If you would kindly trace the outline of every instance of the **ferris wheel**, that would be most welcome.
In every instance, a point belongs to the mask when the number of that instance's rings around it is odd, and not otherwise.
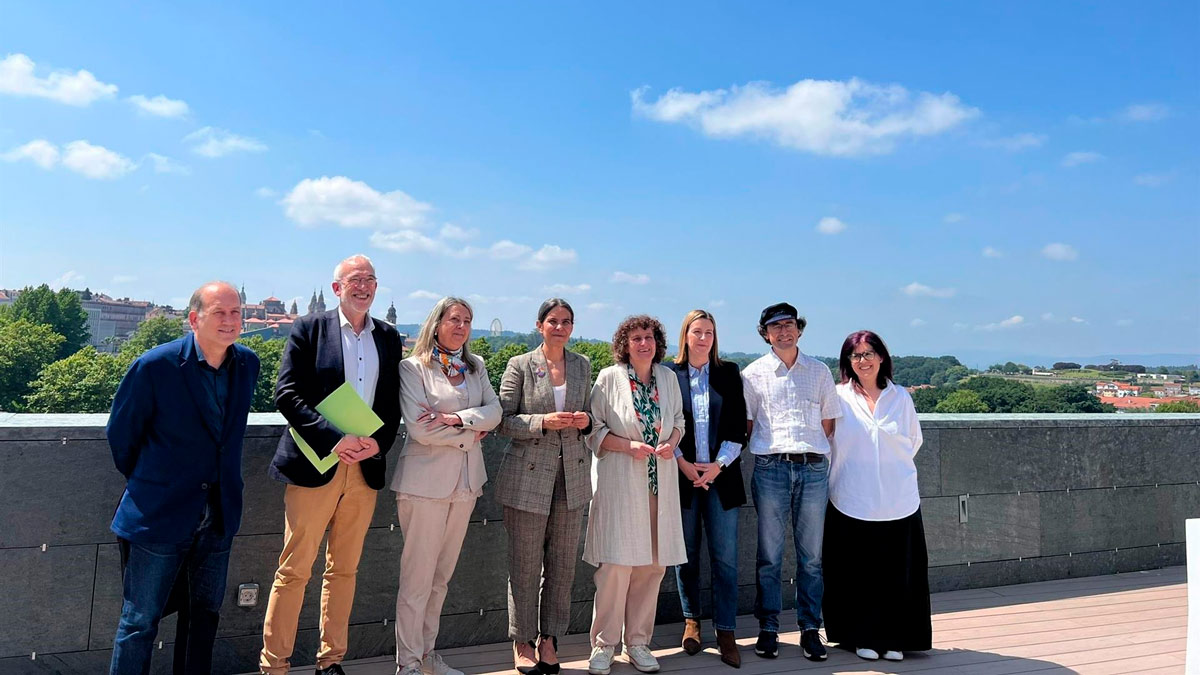
[[[496,318],[491,321],[490,327],[490,335],[493,337],[499,337],[503,331],[503,326],[500,319]]]

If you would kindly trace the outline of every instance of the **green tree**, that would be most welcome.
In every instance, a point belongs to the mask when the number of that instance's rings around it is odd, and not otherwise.
[[[975,377],[960,383],[959,388],[974,391],[987,406],[989,411],[999,413],[1009,413],[1017,411],[1021,405],[1033,397],[1035,387],[1021,382],[995,377]]]
[[[132,335],[119,347],[119,354],[128,364],[147,351],[155,347],[183,336],[186,332],[183,319],[164,317],[159,316],[147,319],[140,323]]]
[[[950,394],[935,406],[934,412],[939,413],[984,413],[989,412],[988,406],[975,391],[968,390],[958,390]]]
[[[494,390],[499,392],[501,379],[510,358],[530,351],[524,343],[514,342],[505,345],[485,360],[486,368]]]
[[[911,395],[915,408],[918,413],[930,413],[935,412],[936,406],[956,389],[952,387],[929,387],[912,390]]]
[[[64,358],[74,353],[87,344],[90,334],[87,327],[88,319],[77,293],[68,289],[63,289],[57,292],[52,291],[48,285],[44,284],[36,288],[26,286],[11,304],[0,308],[0,322],[25,319],[32,323],[49,325],[53,331],[65,339],[59,344],[57,358]]]
[[[43,368],[55,361],[65,338],[54,331],[50,325],[34,322],[24,318],[13,319],[9,317],[0,322],[0,411],[22,411],[24,398],[28,394],[32,382]]]
[[[571,351],[582,354],[589,359],[592,371],[591,376],[593,383],[601,369],[615,364],[611,344],[607,342],[591,342],[579,341],[568,346]]]
[[[479,356],[486,361],[492,353],[492,346],[487,338],[481,336],[469,342],[468,347],[470,352]]]
[[[275,339],[267,340],[258,335],[239,339],[240,343],[255,352],[260,362],[260,372],[255,387],[250,411],[257,412],[272,412],[276,410],[274,395],[282,353],[286,341],[282,339]]]
[[[1115,412],[1115,408],[1108,404],[1104,404],[1083,385],[1064,385],[1055,387],[1036,387],[1031,397],[1016,406],[1012,412],[1027,413],[1090,413]]]
[[[54,362],[45,367],[31,386],[31,392],[27,397],[27,408],[30,412],[51,413],[96,413],[109,411],[118,386],[129,364],[116,355],[97,352],[94,347],[88,346],[66,358]]]
[[[1195,402],[1187,400],[1173,401],[1158,405],[1153,412],[1162,413],[1200,413],[1200,406]]]

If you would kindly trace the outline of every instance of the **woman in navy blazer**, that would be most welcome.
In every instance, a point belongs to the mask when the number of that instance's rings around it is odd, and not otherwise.
[[[738,508],[746,502],[740,457],[746,434],[746,411],[741,378],[736,364],[719,360],[715,320],[709,312],[697,309],[688,313],[683,320],[679,341],[680,351],[671,367],[676,373],[682,395],[685,420],[685,434],[676,452],[676,460],[682,475],[678,483],[687,563],[676,566],[676,576],[685,622],[682,647],[691,656],[702,649],[700,618],[699,560],[702,528],[707,531],[712,577],[713,621],[722,661],[733,667],[740,667],[740,657],[734,636],[738,594],[737,575]]]

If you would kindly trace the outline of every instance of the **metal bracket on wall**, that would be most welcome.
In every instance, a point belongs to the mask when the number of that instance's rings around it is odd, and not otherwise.
[[[960,524],[968,522],[968,504],[969,494],[959,496],[959,520]]]

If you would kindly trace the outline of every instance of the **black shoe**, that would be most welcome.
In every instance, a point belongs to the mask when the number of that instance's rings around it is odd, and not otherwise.
[[[340,664],[335,663],[324,669],[317,668],[314,675],[346,675]]]
[[[820,661],[827,659],[827,651],[822,642],[818,631],[814,629],[809,629],[802,632],[800,643],[806,658],[812,661]]]
[[[561,663],[550,664],[540,660],[539,657],[536,667],[536,671],[542,675],[557,675],[560,671],[561,667]],[[558,642],[557,637],[542,634],[539,638],[540,641],[550,640],[553,644],[556,654],[558,650]],[[535,655],[538,653],[535,647]]]
[[[755,653],[760,657],[772,659],[778,657],[778,633],[762,630],[759,635],[755,645]]]

